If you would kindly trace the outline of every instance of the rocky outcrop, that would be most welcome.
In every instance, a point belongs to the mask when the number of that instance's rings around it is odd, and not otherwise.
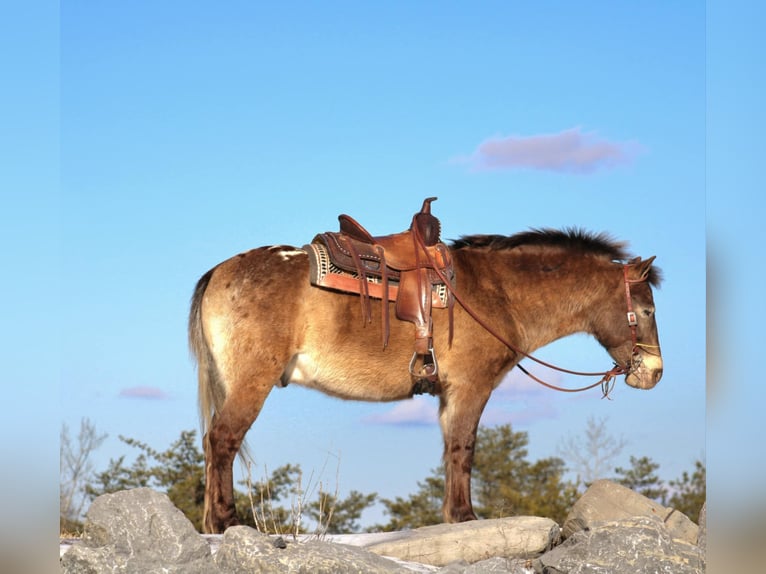
[[[704,563],[701,551],[695,545],[672,537],[660,519],[653,517],[635,517],[612,521],[605,521],[575,533],[562,544],[533,562],[534,571],[551,574],[627,573],[636,574],[699,574],[704,572]]]
[[[687,518],[670,511],[618,485],[599,480],[582,496],[568,517],[562,532],[554,521],[537,517],[515,517],[427,527],[401,532],[294,538],[269,536],[245,526],[229,528],[223,536],[201,536],[164,494],[143,488],[101,496],[93,502],[87,516],[83,538],[60,547],[62,573],[186,573],[227,574],[251,572],[276,573],[358,573],[525,574],[655,573],[692,574],[704,572],[705,512],[701,513],[699,529]]]
[[[439,566],[462,560],[468,563],[473,563],[494,557],[515,558],[527,558],[537,556],[550,549],[560,541],[560,530],[558,525],[550,519],[530,516],[493,519],[468,522],[461,525],[445,524],[424,527],[403,533],[400,537],[381,542],[365,545],[367,549],[380,555],[396,557],[405,560]]]
[[[64,572],[88,574],[99,574],[105,572],[154,572],[163,571],[172,574],[190,574],[211,572],[208,568],[211,558],[210,547],[180,510],[174,507],[167,496],[147,488],[141,488],[101,496],[94,500],[88,511],[86,527],[82,539],[71,547],[62,558],[62,568]]]
[[[568,538],[576,532],[589,528],[593,525],[606,520],[611,521],[641,516],[661,520],[672,538],[696,544],[699,528],[690,518],[672,508],[667,508],[617,483],[607,480],[599,480],[594,482],[572,508],[562,528],[563,537]]]
[[[309,540],[303,543],[287,543],[284,539],[271,537],[246,526],[228,528],[223,537],[221,546],[215,555],[214,562],[221,572],[236,574],[249,574],[253,572],[268,574],[279,574],[287,572],[301,572],[323,574],[354,574],[363,572],[373,574],[385,574],[402,572],[402,567],[394,562],[359,548],[340,544],[331,544],[314,540]]]

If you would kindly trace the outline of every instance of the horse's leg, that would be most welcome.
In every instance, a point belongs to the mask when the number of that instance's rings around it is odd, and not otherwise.
[[[238,524],[235,506],[233,480],[233,462],[239,452],[247,432],[257,417],[271,388],[271,384],[251,386],[238,392],[236,390],[227,397],[220,411],[214,415],[210,427],[203,440],[206,464],[205,474],[206,482],[205,489],[204,532],[209,533],[222,533],[227,527]]]
[[[445,522],[452,523],[478,519],[472,508],[471,495],[471,474],[477,430],[480,418],[491,391],[467,385],[462,387],[449,387],[440,398],[440,423],[444,440],[445,494],[443,502],[443,517]]]

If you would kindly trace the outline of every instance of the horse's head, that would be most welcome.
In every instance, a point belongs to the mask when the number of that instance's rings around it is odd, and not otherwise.
[[[646,260],[634,259],[622,267],[622,281],[615,287],[613,304],[600,315],[596,336],[612,357],[626,372],[625,382],[632,387],[643,389],[651,389],[660,381],[663,371],[663,365],[655,317],[655,310],[652,287],[660,284],[660,271],[652,266],[655,256]]]

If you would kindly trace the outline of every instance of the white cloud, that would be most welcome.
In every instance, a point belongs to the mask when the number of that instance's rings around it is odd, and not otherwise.
[[[364,418],[363,422],[378,424],[395,425],[429,425],[438,423],[438,407],[433,400],[422,397],[415,397],[415,398],[397,403],[392,409],[384,413],[374,414]]]
[[[163,400],[169,398],[167,394],[157,387],[139,386],[122,389],[119,394],[119,397],[124,398],[131,398],[155,400]]]
[[[527,136],[516,135],[490,138],[481,143],[472,155],[460,161],[478,170],[521,169],[531,169],[556,172],[587,173],[603,168],[610,168],[630,162],[640,148],[635,142],[614,142],[599,137],[593,132],[583,132],[579,126],[556,133]]]

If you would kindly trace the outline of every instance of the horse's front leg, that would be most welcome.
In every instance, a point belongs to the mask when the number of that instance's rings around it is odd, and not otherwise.
[[[471,493],[471,474],[477,430],[480,418],[489,396],[490,392],[466,384],[462,387],[448,387],[440,398],[440,423],[444,440],[445,494],[443,502],[443,517],[445,522],[452,523],[478,519],[472,508]]]

